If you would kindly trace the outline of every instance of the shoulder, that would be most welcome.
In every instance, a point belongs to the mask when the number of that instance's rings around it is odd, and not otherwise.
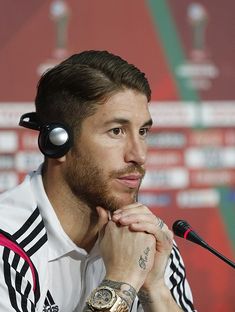
[[[30,176],[28,175],[23,182],[13,189],[0,194],[0,229],[10,232],[14,233],[15,230],[27,220],[37,207],[37,204],[32,191],[30,181]]]
[[[29,174],[22,183],[15,188],[0,195],[0,231],[10,236],[12,240],[19,244],[21,248],[25,250],[29,256],[31,256],[44,245],[47,240],[47,235],[42,216],[36,202],[30,182],[31,177]]]
[[[15,297],[20,302],[31,300],[36,303],[40,297],[42,282],[45,283],[46,279],[46,266],[41,263],[41,259],[47,259],[47,234],[41,214],[31,188],[30,176],[27,176],[23,183],[15,188],[0,195],[0,270],[4,276],[4,280],[1,281],[1,289],[5,292],[5,296],[9,295],[9,299],[12,305]],[[28,289],[27,296],[19,291],[18,287]]]

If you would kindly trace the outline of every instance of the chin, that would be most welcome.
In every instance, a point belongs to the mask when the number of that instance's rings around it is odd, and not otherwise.
[[[121,207],[129,205],[135,202],[136,202],[137,195],[136,191],[135,193],[131,193],[127,194],[126,193],[115,197],[115,199],[118,204],[119,208],[121,208]]]

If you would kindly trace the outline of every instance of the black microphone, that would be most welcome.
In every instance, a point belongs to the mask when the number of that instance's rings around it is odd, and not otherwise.
[[[215,255],[228,264],[234,268],[235,268],[235,263],[230,260],[224,256],[216,250],[207,244],[191,227],[188,223],[187,221],[182,220],[178,220],[176,221],[175,221],[172,227],[174,234],[178,236],[186,239],[199,245],[208,250]]]

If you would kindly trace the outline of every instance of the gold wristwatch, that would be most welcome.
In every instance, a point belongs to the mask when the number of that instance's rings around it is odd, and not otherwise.
[[[115,290],[107,286],[100,286],[93,291],[87,300],[86,304],[87,304],[89,308],[93,311],[117,312],[129,312],[129,309],[127,304],[125,300],[120,297],[115,291]]]

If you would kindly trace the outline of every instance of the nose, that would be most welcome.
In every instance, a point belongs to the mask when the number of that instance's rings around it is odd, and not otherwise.
[[[128,141],[126,148],[125,155],[125,162],[130,163],[135,163],[139,165],[144,165],[146,161],[147,153],[147,146],[146,141],[140,138],[132,138],[132,139]]]

